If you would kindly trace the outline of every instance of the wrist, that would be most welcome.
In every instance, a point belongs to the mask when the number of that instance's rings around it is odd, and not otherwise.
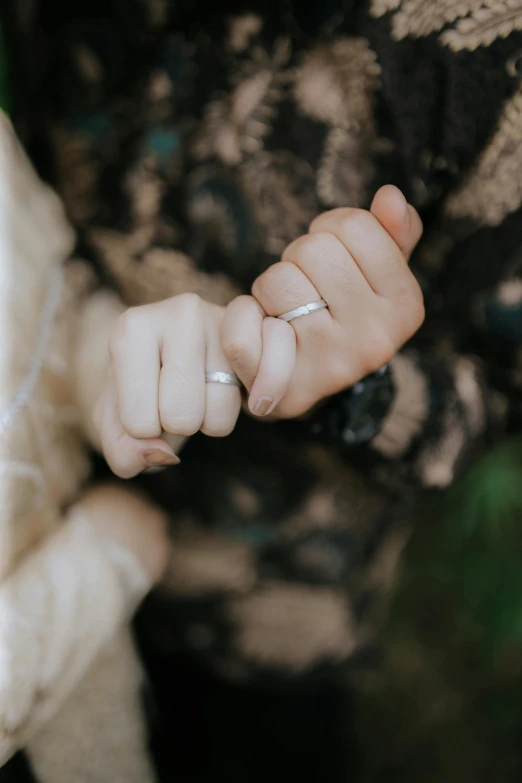
[[[390,410],[395,394],[395,389],[388,363],[377,371],[365,377],[351,387],[329,398],[310,420],[312,432],[319,436],[340,441],[347,446],[355,446],[369,442],[379,431]]]

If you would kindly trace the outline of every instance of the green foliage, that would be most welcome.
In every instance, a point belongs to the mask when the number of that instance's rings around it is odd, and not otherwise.
[[[508,441],[478,461],[450,491],[438,499],[429,498],[419,509],[418,520],[406,553],[403,573],[383,636],[384,665],[360,700],[360,732],[368,763],[363,783],[376,783],[380,780],[422,783],[500,780],[505,783],[522,779],[522,757],[520,745],[522,718],[522,441]]]

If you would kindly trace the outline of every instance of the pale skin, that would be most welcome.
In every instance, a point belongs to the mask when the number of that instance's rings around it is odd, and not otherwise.
[[[94,414],[105,457],[114,473],[128,479],[150,466],[176,464],[179,460],[162,437],[163,433],[189,437],[199,431],[214,437],[224,437],[233,430],[243,402],[238,387],[205,382],[205,371],[236,372],[247,391],[249,411],[255,416],[290,418],[303,416],[321,400],[348,387],[385,364],[418,329],[424,318],[423,298],[418,283],[408,267],[409,258],[423,231],[419,216],[395,186],[383,186],[376,195],[369,211],[343,208],[320,214],[311,224],[309,232],[288,245],[280,261],[265,271],[254,283],[251,296],[239,296],[226,309],[206,302],[193,294],[184,294],[155,304],[128,309],[118,321],[110,341],[110,365],[105,389]],[[323,298],[329,307],[286,323],[274,316]]]

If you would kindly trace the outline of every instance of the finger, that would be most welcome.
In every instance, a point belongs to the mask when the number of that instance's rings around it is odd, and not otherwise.
[[[125,479],[133,477],[145,469],[152,466],[164,466],[178,464],[180,461],[170,448],[161,438],[145,439],[135,439],[128,435],[122,426],[119,417],[118,402],[114,377],[110,375],[108,384],[102,398],[98,404],[96,414],[96,424],[99,429],[103,453],[110,468],[118,476]]]
[[[404,297],[404,293],[412,284],[412,276],[408,268],[401,250],[378,220],[369,211],[354,209],[336,209],[324,213],[314,220],[310,227],[311,235],[321,233],[323,237],[328,233],[338,238],[353,258],[367,281],[375,293],[386,298]]]
[[[317,293],[315,299],[323,298],[328,304],[331,316],[341,324],[352,316],[355,308],[366,306],[369,300],[376,296],[355,261],[341,241],[331,233],[316,233],[303,236],[294,241],[285,251],[283,258],[293,261],[292,267],[312,282]],[[324,321],[327,310],[320,310],[314,313],[297,318],[292,324],[298,331],[312,327],[315,318],[317,325],[321,325],[320,318]]]
[[[423,227],[421,219],[414,207],[408,204],[400,190],[392,185],[387,185],[380,188],[373,200],[370,211],[387,231],[402,251],[404,258],[408,261],[422,234]]]
[[[206,343],[201,303],[200,298],[195,295],[184,295],[177,299],[175,312],[170,308],[165,308],[163,331],[166,336],[161,347],[161,359],[162,365],[159,384],[159,408],[161,427],[168,433],[189,436],[194,434],[200,430],[203,420],[205,408],[205,383],[204,376]]]
[[[160,371],[159,337],[151,324],[150,313],[143,308],[130,308],[119,318],[111,338],[110,351],[118,404],[119,418],[124,430],[133,438],[149,438],[160,437],[161,427],[158,410],[158,387]]]
[[[232,369],[238,376],[245,388],[250,391],[258,372],[262,354],[262,326],[265,313],[263,309],[253,296],[240,296],[233,300],[226,309],[221,326],[221,340],[224,352]]]
[[[231,433],[237,420],[241,406],[241,395],[239,386],[211,382],[206,384],[206,397],[204,418],[201,430],[204,434],[214,437],[224,437]],[[206,372],[234,372],[227,359],[221,344],[220,324],[217,318],[213,321],[207,319],[206,328],[207,343],[206,366]]]
[[[263,344],[262,357],[258,373],[249,397],[249,409],[254,415],[263,416],[270,414],[277,406],[288,390],[294,372],[296,361],[296,333],[290,324],[276,318],[267,317],[263,322],[262,334]]]
[[[295,264],[285,251],[282,257],[282,261],[271,265],[268,269],[257,278],[252,287],[252,293],[267,314],[275,317],[298,307],[320,299],[321,295],[315,286],[308,278]]]

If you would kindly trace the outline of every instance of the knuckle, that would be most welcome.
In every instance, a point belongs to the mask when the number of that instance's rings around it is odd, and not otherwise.
[[[305,274],[313,273],[326,275],[331,282],[338,285],[347,292],[351,292],[354,287],[354,271],[355,263],[339,238],[332,233],[318,231],[304,238],[295,255],[294,262]]]
[[[116,354],[120,348],[129,342],[134,340],[137,333],[142,327],[145,314],[146,306],[141,307],[133,307],[128,309],[119,316],[113,329],[111,335],[109,342],[109,351],[111,355]]]
[[[161,427],[157,419],[148,419],[126,416],[121,413],[120,418],[124,430],[134,439],[142,439],[155,438],[161,436]]]
[[[345,295],[356,296],[356,276],[355,278],[356,267],[355,263],[347,252],[346,255],[340,257],[337,255],[331,254],[326,261],[324,267],[330,281],[340,289]]]
[[[257,298],[262,300],[268,297],[283,297],[289,301],[298,300],[295,291],[295,279],[296,269],[294,265],[286,261],[282,261],[274,264],[267,269],[255,282],[252,289],[253,295]]]
[[[245,342],[239,338],[223,346],[224,353],[233,369],[240,369],[247,363],[248,353],[248,348]]]
[[[326,222],[329,223],[333,220],[338,220],[347,209],[348,208],[338,207],[322,212],[313,219],[309,225],[309,231],[312,232],[321,231]]]
[[[234,428],[235,422],[233,422],[222,420],[214,420],[205,420],[201,428],[201,432],[207,436],[216,438],[229,436]]]
[[[293,258],[295,264],[306,267],[328,259],[337,249],[338,242],[332,234],[325,232],[318,232],[304,236],[298,241]]]
[[[182,422],[178,425],[174,425],[176,426],[175,434],[187,437],[190,437],[194,435],[200,430],[202,422],[200,418],[188,418]]]
[[[345,208],[339,217],[340,227],[343,234],[355,231],[360,232],[366,232],[372,229],[374,225],[375,218],[366,210],[354,208]]]
[[[188,292],[179,295],[173,298],[173,302],[177,308],[179,308],[186,317],[197,317],[201,314],[202,306],[202,299],[197,293]]]
[[[183,414],[179,410],[168,410],[160,412],[160,420],[162,429],[168,433],[182,436],[189,437],[195,434],[200,430],[202,422],[202,417],[195,412],[191,411]]]

